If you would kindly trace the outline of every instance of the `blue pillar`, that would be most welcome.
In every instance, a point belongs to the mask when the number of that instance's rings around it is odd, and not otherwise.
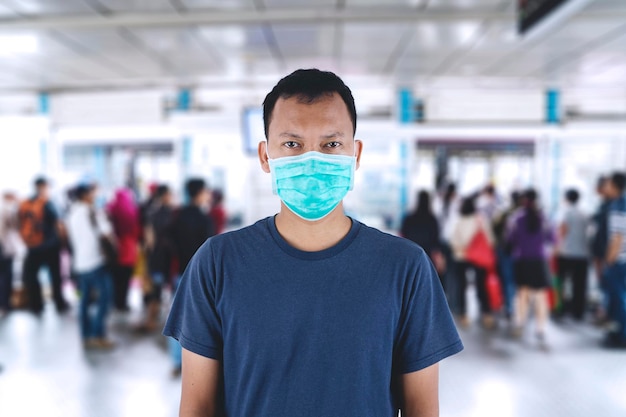
[[[415,119],[414,103],[413,94],[411,90],[407,88],[403,88],[398,91],[398,107],[399,123],[405,124],[412,123]]]
[[[40,156],[41,168],[42,172],[47,173],[48,165],[48,144],[46,139],[42,138],[40,141]],[[38,112],[41,115],[48,115],[50,110],[49,103],[49,94],[45,92],[39,93]]]
[[[555,217],[558,209],[560,199],[561,187],[561,149],[560,142],[556,139],[552,138],[550,144],[550,151],[552,163],[552,177],[550,193],[550,215],[553,219]]]
[[[191,106],[192,97],[191,90],[186,88],[184,88],[179,90],[177,102],[177,110],[185,112],[190,110]]]
[[[560,123],[561,114],[560,103],[560,91],[555,89],[548,89],[546,92],[546,122],[549,124],[556,124]]]
[[[106,175],[105,162],[105,149],[101,146],[94,146],[93,151],[93,164],[94,162],[93,169],[95,179],[100,186],[103,186],[105,181]]]
[[[408,193],[409,189],[408,172],[409,146],[405,141],[400,142],[399,154],[400,159],[399,176],[400,181],[399,186],[399,215],[396,226],[399,227],[403,215],[407,212],[408,207]],[[398,90],[398,110],[399,122],[402,124],[410,124],[416,121],[415,102],[412,90],[408,88],[402,88]]]
[[[48,115],[50,111],[49,98],[49,94],[45,92],[41,92],[39,95],[39,103],[38,108],[39,114],[46,115]]]
[[[180,162],[182,169],[183,182],[186,181],[189,175],[189,166],[191,162],[191,155],[193,143],[193,138],[189,136],[183,136],[181,139],[181,147]],[[177,102],[177,110],[183,113],[187,112],[191,109],[192,97],[192,91],[188,88],[182,88],[178,91]],[[185,195],[184,200],[188,197]]]

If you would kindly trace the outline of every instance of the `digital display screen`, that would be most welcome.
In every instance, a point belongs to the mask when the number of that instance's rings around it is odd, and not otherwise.
[[[253,155],[257,155],[258,146],[259,142],[264,141],[265,139],[263,119],[263,110],[259,107],[249,107],[243,109],[242,118],[242,135],[244,151],[248,154]]]
[[[520,34],[524,34],[543,20],[549,15],[553,13],[559,8],[571,0],[518,0],[518,30]]]

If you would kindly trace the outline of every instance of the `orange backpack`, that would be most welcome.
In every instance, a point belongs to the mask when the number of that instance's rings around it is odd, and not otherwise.
[[[41,245],[44,241],[44,220],[46,200],[39,198],[34,198],[22,202],[19,209],[19,233],[28,248],[33,248]]]

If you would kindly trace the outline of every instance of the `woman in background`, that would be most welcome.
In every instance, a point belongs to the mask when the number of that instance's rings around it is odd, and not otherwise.
[[[521,337],[527,319],[530,302],[534,304],[536,336],[540,344],[545,345],[545,327],[549,313],[547,290],[550,286],[550,282],[547,261],[547,253],[546,246],[555,240],[554,234],[538,205],[538,193],[533,189],[529,189],[523,194],[523,207],[514,214],[509,225],[507,240],[512,250],[512,256],[514,260],[514,272],[517,289],[514,336]]]
[[[489,303],[486,286],[487,270],[467,259],[466,253],[477,233],[483,232],[492,248],[494,243],[494,237],[489,222],[476,208],[475,198],[469,197],[462,200],[460,211],[460,216],[453,229],[451,243],[458,269],[458,291],[457,295],[458,309],[462,326],[467,327],[470,323],[467,316],[466,305],[467,273],[473,271],[475,279],[475,286],[480,308],[482,325],[487,329],[491,329],[496,325]]]
[[[118,259],[113,271],[114,307],[119,311],[125,312],[129,311],[128,300],[128,296],[129,286],[138,257],[138,250],[141,228],[138,208],[134,200],[133,194],[131,189],[123,188],[116,191],[114,199],[107,208],[107,212],[113,226],[118,245]]]
[[[401,236],[410,240],[421,246],[430,258],[441,276],[445,269],[445,261],[441,253],[440,228],[439,223],[431,208],[431,203],[430,194],[423,190],[418,193],[417,200],[417,206],[415,211],[406,216],[403,220],[401,228]]]

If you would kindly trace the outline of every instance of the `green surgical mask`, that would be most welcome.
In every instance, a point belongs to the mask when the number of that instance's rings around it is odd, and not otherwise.
[[[353,187],[356,156],[332,155],[312,151],[299,155],[274,159],[267,157],[271,171],[274,194],[278,195],[288,209],[298,216],[305,220],[314,221],[324,218],[336,208],[345,196]]]

